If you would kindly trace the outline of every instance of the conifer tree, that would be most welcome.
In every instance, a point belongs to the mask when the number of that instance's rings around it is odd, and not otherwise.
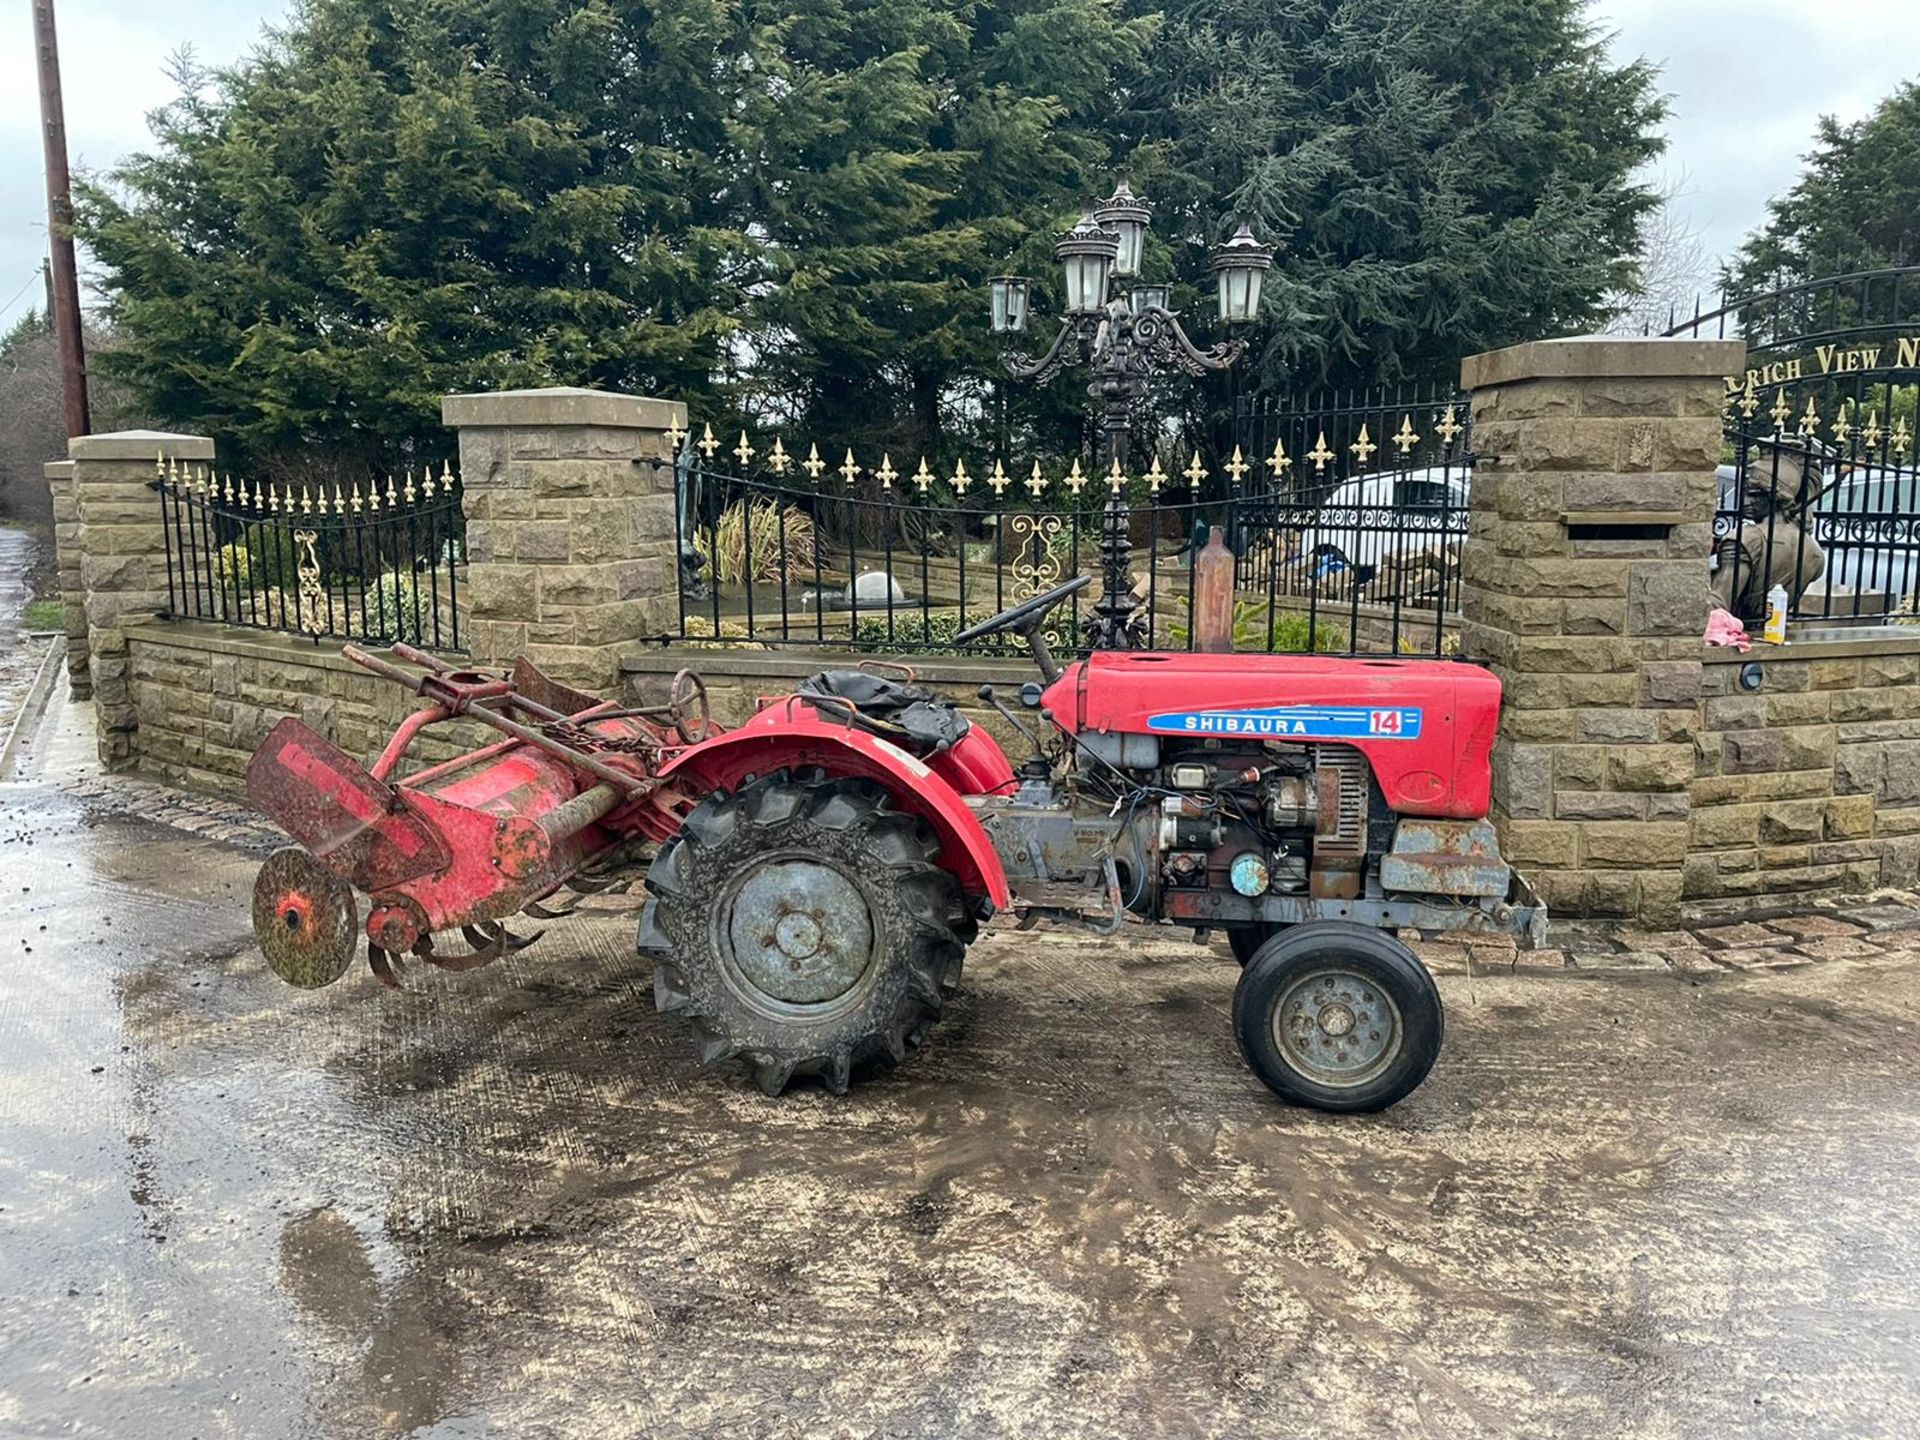
[[[1133,106],[1136,186],[1159,203],[1158,232],[1172,240],[1179,274],[1196,274],[1233,213],[1247,214],[1280,255],[1267,281],[1257,366],[1266,383],[1352,383],[1450,372],[1464,354],[1510,342],[1593,329],[1605,318],[1603,297],[1630,281],[1638,221],[1656,199],[1634,175],[1663,146],[1655,131],[1664,109],[1646,63],[1611,64],[1579,0],[1135,0],[1166,15],[1153,60]]]
[[[1787,284],[1920,260],[1920,83],[1906,83],[1861,121],[1842,126],[1832,116],[1822,117],[1803,174],[1791,189],[1769,204],[1769,221],[1746,241],[1726,269],[1725,282],[1730,294],[1756,293]]]

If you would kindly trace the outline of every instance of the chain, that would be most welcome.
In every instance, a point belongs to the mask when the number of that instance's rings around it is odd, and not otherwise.
[[[659,742],[648,736],[610,737],[594,733],[569,721],[553,721],[542,725],[541,732],[546,737],[586,753],[621,753],[651,755],[660,749]]]

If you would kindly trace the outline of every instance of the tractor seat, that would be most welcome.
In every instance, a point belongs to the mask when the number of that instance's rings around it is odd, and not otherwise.
[[[843,716],[851,712],[853,723],[919,756],[945,752],[970,732],[971,722],[950,702],[942,699],[926,688],[858,670],[825,670],[806,678],[795,689],[800,698],[831,702],[817,707],[828,716]]]

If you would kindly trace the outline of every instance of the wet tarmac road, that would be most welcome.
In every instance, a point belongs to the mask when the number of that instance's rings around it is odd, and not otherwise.
[[[290,993],[267,975],[245,929],[253,857],[136,820],[92,818],[49,788],[0,788],[0,1435],[33,1437],[1382,1435],[1901,1436],[1920,1433],[1920,1102],[1919,957],[1874,957],[1750,974],[1444,977],[1450,1036],[1430,1083],[1386,1117],[1335,1120],[1278,1107],[1241,1067],[1224,1020],[1235,970],[1221,955],[1136,930],[1122,944],[1000,933],[975,949],[963,995],[925,1054],[841,1100],[812,1089],[768,1102],[739,1077],[698,1070],[677,1022],[655,1015],[625,916],[565,922],[525,955],[470,977],[425,976],[403,997],[380,992],[363,972],[315,996]]]

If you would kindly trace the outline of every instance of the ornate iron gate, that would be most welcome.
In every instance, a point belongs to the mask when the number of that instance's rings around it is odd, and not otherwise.
[[[1771,591],[1784,590],[1795,619],[1833,626],[1875,625],[1914,619],[1920,610],[1920,472],[1916,470],[1916,401],[1920,399],[1920,267],[1903,267],[1819,279],[1729,301],[1668,331],[1680,338],[1742,336],[1749,342],[1747,369],[1726,379],[1725,443],[1714,529],[1714,584],[1722,605],[1753,627],[1765,621]]]
[[[1235,554],[1235,645],[1243,650],[1432,655],[1452,653],[1469,472],[1463,405],[1405,406],[1388,419],[1334,411],[1302,441],[1276,428],[1256,455],[1238,444],[1224,456],[1162,455],[1138,473],[1092,473],[1078,461],[1058,465],[875,460],[743,433],[729,444],[707,422],[679,435],[680,640],[716,643],[798,644],[910,653],[947,651],[965,626],[1077,574],[1097,581],[1058,613],[1057,647],[1083,650],[1123,629],[1132,643],[1159,649],[1191,648],[1195,553],[1217,525]]]

